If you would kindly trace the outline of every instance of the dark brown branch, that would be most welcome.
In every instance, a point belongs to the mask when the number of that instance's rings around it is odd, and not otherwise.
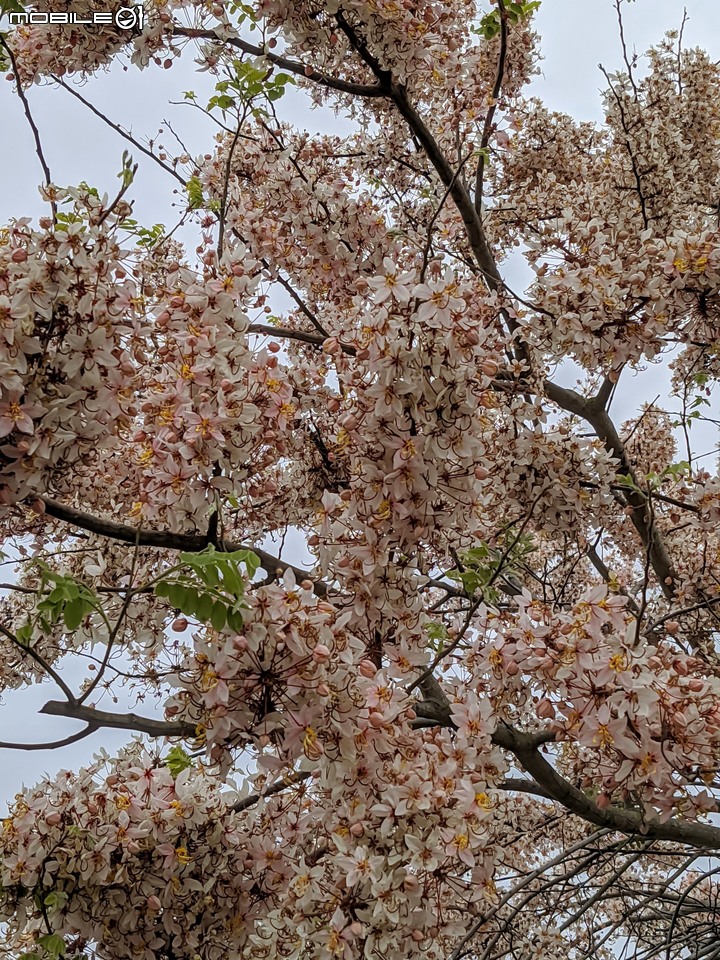
[[[277,794],[292,786],[303,782],[309,779],[313,776],[313,771],[302,771],[288,775],[259,794],[254,794],[234,804],[232,808],[233,812],[241,812],[253,806],[263,799]]]
[[[503,0],[497,0],[500,19],[500,46],[496,76],[491,96],[490,105],[485,119],[481,141],[475,181],[475,210],[480,217],[482,208],[483,182],[486,154],[489,144],[493,121],[504,77],[507,48],[507,17]]]
[[[298,331],[283,327],[276,327],[268,324],[252,323],[248,329],[248,333],[275,336],[281,339],[289,339],[307,343],[321,348],[328,338],[320,334],[311,333],[306,331]],[[356,348],[350,344],[339,343],[341,350],[348,355],[353,356],[356,354]]]
[[[76,703],[57,701],[50,701],[43,706],[39,712],[43,714],[81,720],[97,728],[102,727],[125,729],[155,737],[172,737],[193,738],[197,736],[196,726],[180,721],[168,722],[140,716],[133,713],[119,714],[100,710]]]
[[[386,95],[391,99],[413,133],[453,200],[463,221],[472,251],[490,290],[498,290],[503,284],[494,257],[487,241],[481,221],[464,184],[446,158],[426,124],[410,100],[404,86],[396,82],[390,72],[383,70],[341,12],[335,16],[339,26],[358,55],[373,72]]]
[[[506,778],[495,788],[503,791],[529,794],[550,800],[555,800],[548,791],[531,780],[520,778]]]
[[[190,552],[200,552],[211,544],[207,535],[193,534],[182,534],[169,531],[144,530],[94,516],[44,497],[45,514],[51,517],[83,530],[114,540],[139,546],[145,546]],[[218,544],[218,548],[226,552],[246,549],[256,554],[267,572],[272,574],[278,570],[291,569],[299,579],[309,579],[309,571],[288,563],[256,546],[222,540]],[[328,591],[328,585],[321,581],[314,581],[313,588],[317,596],[325,596]]]
[[[0,741],[0,749],[13,749],[27,751],[47,750],[61,748],[75,743],[84,739],[97,731],[98,726],[90,722],[83,730],[60,740],[44,743],[13,743]]]
[[[691,846],[712,849],[720,849],[720,827],[679,819],[672,819],[663,823],[646,820],[640,812],[614,806],[601,809],[587,795],[564,779],[538,751],[540,735],[522,733],[503,723],[497,729],[492,739],[495,744],[512,752],[522,766],[551,797],[570,811],[588,822],[630,835],[640,835],[648,839],[685,843]]]
[[[0,33],[0,45],[7,54],[13,69],[17,93],[21,101],[27,121],[31,129],[35,143],[36,153],[42,168],[48,190],[52,187],[52,179],[49,167],[44,154],[38,128],[33,118],[27,97],[23,88],[16,61],[12,50],[5,40],[4,35]],[[57,206],[55,201],[48,192],[48,197],[54,218],[57,214]]]
[[[303,63],[291,60],[249,43],[241,38],[220,38],[214,31],[185,28],[175,25],[173,34],[194,39],[203,39],[232,46],[252,56],[265,58],[273,64],[296,75],[330,89],[365,98],[378,98],[387,94],[379,84],[358,84],[325,74],[311,68]]]
[[[713,597],[693,605],[675,610],[656,620],[647,627],[647,633],[651,633],[668,621],[673,620],[688,614],[708,609],[720,602],[720,597]]]
[[[585,398],[572,390],[561,387],[549,381],[545,381],[544,388],[547,396],[565,410],[585,419],[603,442],[608,453],[618,461],[618,473],[628,476],[637,483],[632,465],[615,426],[603,404],[598,402],[596,398]],[[650,559],[651,564],[665,597],[673,600],[677,575],[657,527],[652,521],[647,498],[640,489],[629,487],[623,491],[628,505],[633,509],[630,518]]]

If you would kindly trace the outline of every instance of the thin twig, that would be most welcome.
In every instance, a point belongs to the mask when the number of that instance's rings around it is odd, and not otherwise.
[[[165,163],[151,150],[138,141],[134,136],[112,121],[89,101],[58,76],[52,78],[62,87],[87,107],[91,112],[122,137],[132,144],[145,155],[151,159],[184,186],[188,183],[173,167]]]
[[[500,46],[496,76],[491,95],[491,101],[485,120],[481,140],[475,182],[475,210],[480,217],[482,209],[483,182],[486,152],[488,150],[493,121],[504,77],[507,48],[507,16],[503,0],[497,0],[500,22]]]
[[[75,696],[69,687],[62,678],[47,661],[30,646],[24,644],[8,629],[4,626],[0,624],[0,634],[4,636],[19,650],[25,655],[29,656],[38,666],[48,674],[65,695],[71,704],[76,702]]]
[[[0,33],[0,45],[6,52],[12,66],[16,84],[17,93],[23,105],[25,115],[34,137],[36,152],[44,174],[47,188],[47,198],[50,204],[55,219],[57,215],[57,206],[52,194],[52,179],[49,167],[44,154],[38,128],[33,118],[27,97],[22,85],[16,61],[12,50],[5,40],[4,35]]]

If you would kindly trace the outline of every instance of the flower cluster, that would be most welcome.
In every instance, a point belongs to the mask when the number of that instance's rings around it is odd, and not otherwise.
[[[356,682],[358,663],[362,664],[363,645],[344,630],[350,615],[337,613],[333,606],[314,597],[310,581],[297,585],[291,570],[285,574],[284,586],[272,585],[254,590],[247,599],[240,633],[228,629],[219,635],[209,631],[196,637],[194,651],[183,666],[176,682],[181,690],[165,704],[167,715],[196,724],[207,741],[211,758],[221,760],[225,748],[251,743],[266,745],[274,742],[281,756],[291,760],[302,755],[316,761],[326,750],[337,756],[342,737],[352,738],[353,725],[363,698]]]
[[[133,387],[139,369],[135,351],[142,348],[148,330],[135,284],[126,272],[116,234],[121,209],[106,218],[102,199],[82,191],[53,191],[57,201],[65,198],[73,204],[61,223],[45,219],[37,230],[25,218],[0,231],[0,489],[0,502],[7,504],[51,490],[69,489],[67,463],[88,469],[117,446],[119,434],[127,428],[136,412]]]
[[[570,777],[580,777],[585,786],[599,792],[599,805],[631,799],[669,816],[680,807],[686,814],[702,812],[714,805],[703,786],[715,779],[720,738],[720,681],[700,658],[679,654],[670,639],[678,624],[668,622],[666,637],[661,630],[648,637],[640,636],[638,623],[628,616],[624,597],[608,595],[605,587],[596,587],[565,614],[552,613],[544,604],[523,597],[516,625],[504,625],[501,617],[487,619],[487,643],[468,654],[467,664],[488,674],[481,681],[504,710],[512,704],[531,707],[535,717],[550,724],[567,746],[562,758]]]

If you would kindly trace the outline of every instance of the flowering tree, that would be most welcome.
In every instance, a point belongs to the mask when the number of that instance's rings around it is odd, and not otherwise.
[[[0,619],[3,688],[55,684],[43,712],[83,724],[57,748],[107,727],[135,732],[126,749],[18,794],[1,837],[0,910],[6,956],[221,960],[225,958],[516,958],[687,957],[718,957],[720,750],[720,484],[692,445],[692,423],[713,418],[708,399],[720,372],[720,67],[672,33],[643,60],[607,77],[604,126],[577,123],[523,94],[539,58],[530,2],[455,0],[219,0],[215,3],[150,1],[139,27],[23,24],[21,5],[0,50],[38,144],[48,215],[13,220],[0,231],[0,508],[6,562],[17,567]],[[166,170],[201,238],[195,254],[132,211],[134,163],[126,153],[118,196],[53,183],[31,110],[33,82],[67,85],[118,58],[168,66],[191,48],[218,83],[205,111],[219,124],[213,151],[197,159],[135,144]],[[279,118],[275,106],[289,85],[357,122],[355,135],[312,137]],[[652,377],[659,363],[671,368],[672,392],[618,424],[611,408],[619,378]],[[306,570],[261,548],[291,529],[303,532],[315,566]],[[533,273],[522,296],[505,282],[503,262],[519,246]],[[557,367],[570,357],[580,374],[576,390],[559,385]],[[105,10],[103,2],[78,0],[72,11]],[[138,713],[115,708],[120,690]]]

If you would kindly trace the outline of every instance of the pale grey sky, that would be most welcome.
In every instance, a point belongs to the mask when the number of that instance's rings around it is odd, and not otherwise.
[[[613,0],[544,0],[535,22],[542,37],[543,75],[534,82],[534,92],[552,107],[587,120],[602,120],[599,61],[613,72],[622,62]],[[209,77],[192,73],[192,57],[186,56],[170,71],[152,67],[142,73],[117,66],[84,85],[80,91],[114,121],[132,129],[137,138],[153,137],[168,117],[193,154],[211,151],[212,126],[199,112],[186,106],[168,106],[168,100],[181,100],[183,90],[209,90]],[[121,154],[128,145],[64,91],[43,85],[29,90],[30,101],[55,183],[76,184],[83,180],[110,194],[117,189]],[[30,133],[11,83],[0,79],[0,224],[13,217],[40,215],[44,208],[37,191],[40,172]],[[720,60],[720,17],[716,0],[637,0],[624,6],[626,36],[630,47],[641,53],[667,30],[679,27],[685,6],[689,16],[685,29],[685,45],[702,46]],[[101,745],[110,751],[127,740],[127,735],[104,730],[80,743],[57,752],[0,751],[0,799],[10,799],[23,783],[32,784],[45,772],[81,765]],[[29,691],[4,697],[0,710],[0,740],[45,740],[63,737],[80,725],[38,716],[37,708],[57,694],[50,683]],[[156,222],[174,223],[172,206],[174,182],[152,163],[136,155],[141,167],[133,189],[136,218],[146,225]],[[311,111],[295,90],[281,102],[283,114],[311,129],[331,130],[338,123],[326,112]],[[621,410],[627,403],[628,415],[637,408],[637,385],[628,378],[615,401]],[[659,369],[652,385],[655,393],[665,393],[667,380]]]

